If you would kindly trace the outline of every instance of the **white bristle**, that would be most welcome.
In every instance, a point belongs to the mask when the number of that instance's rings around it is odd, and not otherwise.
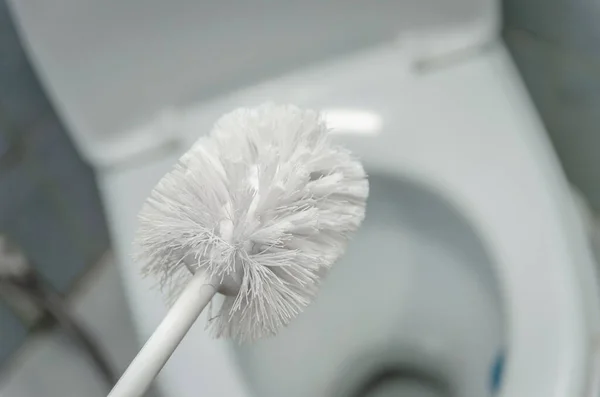
[[[139,215],[140,223],[136,238],[138,258],[144,261],[146,273],[157,276],[172,298],[176,296],[195,271],[202,270],[222,280],[231,279],[238,282],[235,293],[227,295],[217,315],[208,322],[217,336],[226,336],[241,340],[251,340],[275,333],[299,313],[313,300],[321,279],[331,265],[343,254],[348,240],[364,218],[368,184],[362,164],[348,151],[330,143],[326,124],[318,112],[290,106],[265,104],[255,108],[235,110],[219,119],[210,135],[202,138],[180,159],[178,164],[155,187]]]

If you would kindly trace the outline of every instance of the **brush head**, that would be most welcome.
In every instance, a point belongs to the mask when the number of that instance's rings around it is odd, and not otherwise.
[[[136,238],[138,257],[144,261],[146,273],[158,277],[171,297],[175,297],[194,272],[202,271],[221,282],[225,298],[216,316],[208,322],[216,336],[226,336],[241,340],[251,340],[274,333],[298,314],[313,300],[322,277],[335,261],[344,253],[348,241],[364,218],[368,184],[362,164],[348,151],[330,143],[326,124],[318,112],[295,107],[266,104],[255,108],[242,108],[225,115],[218,120],[209,136],[201,138],[179,161],[172,171],[162,178],[144,205],[139,216],[140,223]]]

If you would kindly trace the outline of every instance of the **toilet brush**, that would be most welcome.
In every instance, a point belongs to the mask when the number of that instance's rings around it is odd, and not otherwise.
[[[325,121],[317,111],[268,103],[251,109],[242,108],[227,114],[217,121],[210,135],[199,139],[167,175],[160,180],[141,210],[136,238],[136,259],[145,263],[144,274],[157,277],[172,304],[171,309],[116,385],[108,397],[131,397],[143,394],[203,310],[218,292],[225,296],[214,317],[209,315],[208,326],[215,337],[227,337],[240,341],[249,341],[274,334],[303,310],[314,298],[321,280],[331,266],[344,252],[348,241],[363,220],[368,192],[368,182],[362,164],[347,150],[331,143]]]

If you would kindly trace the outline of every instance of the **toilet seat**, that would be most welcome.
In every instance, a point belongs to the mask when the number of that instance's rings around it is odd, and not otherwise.
[[[280,79],[189,110],[187,114],[186,145],[194,141],[200,131],[206,131],[220,114],[237,106],[253,104],[269,99],[318,108],[360,110],[381,117],[380,130],[349,132],[338,137],[364,160],[370,173],[393,172],[432,187],[459,209],[476,230],[494,259],[505,306],[508,331],[508,356],[501,396],[556,397],[583,396],[589,376],[589,350],[598,315],[596,285],[588,282],[593,268],[590,255],[583,245],[584,238],[574,212],[566,183],[535,113],[503,47],[497,44],[468,59],[438,70],[414,74],[395,43],[344,60]],[[228,344],[209,340],[199,325],[164,370],[163,380],[170,393],[194,396],[200,383],[206,395],[248,396],[247,387],[234,366]],[[159,161],[102,178],[120,258],[128,258],[128,245],[134,230],[134,214],[152,186],[177,158],[178,152]],[[143,337],[147,336],[163,314],[148,304],[161,305],[158,296],[138,281],[138,272],[125,264],[123,269]],[[185,373],[192,363],[197,370],[192,376]]]

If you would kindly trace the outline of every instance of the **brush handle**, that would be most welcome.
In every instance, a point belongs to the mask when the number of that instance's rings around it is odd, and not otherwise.
[[[203,274],[196,274],[190,281],[158,327],[131,363],[107,397],[139,397],[143,395],[177,347],[203,310],[217,292],[217,286]]]

